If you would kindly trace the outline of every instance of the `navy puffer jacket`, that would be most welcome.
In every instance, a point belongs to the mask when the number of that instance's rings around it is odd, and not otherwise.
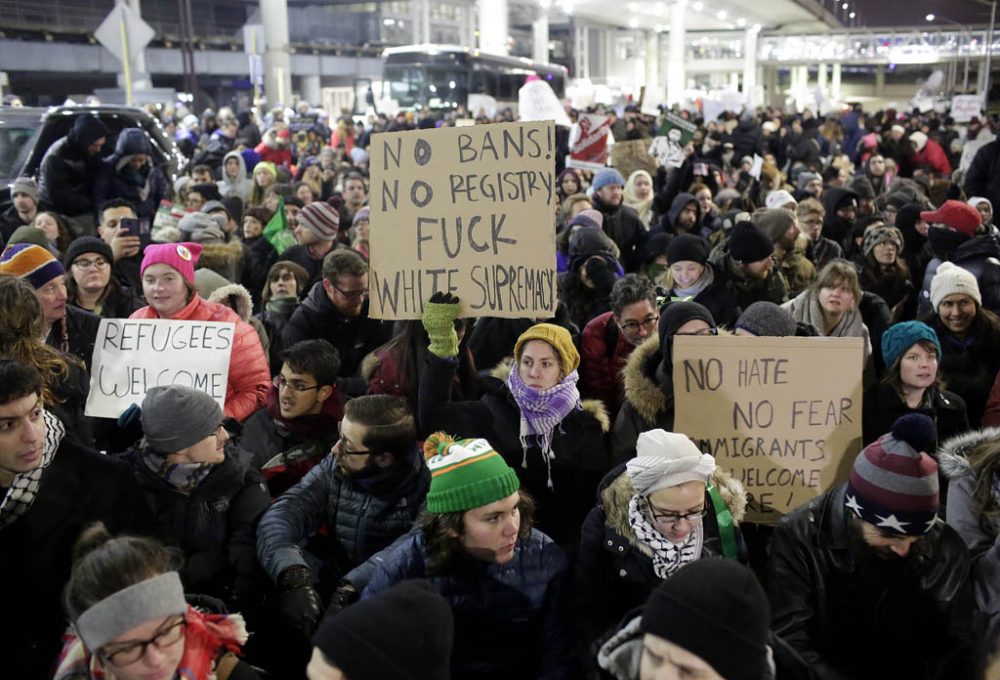
[[[577,677],[570,647],[570,637],[565,618],[564,597],[568,563],[565,553],[543,533],[533,529],[528,538],[519,540],[512,560],[502,565],[465,558],[454,559],[445,574],[427,574],[427,554],[422,531],[414,530],[387,550],[373,557],[374,571],[361,595],[364,600],[406,579],[423,578],[450,603],[455,619],[455,637],[451,668],[453,679],[475,678],[481,680],[520,678],[552,680]]]
[[[93,198],[94,205],[97,209],[106,201],[117,198],[129,201],[135,209],[139,218],[153,219],[161,201],[169,197],[166,177],[162,169],[153,164],[152,147],[146,132],[139,128],[127,128],[122,130],[117,140],[115,152],[102,162],[94,183]],[[132,169],[128,162],[136,155],[144,155],[149,158],[139,169]]]

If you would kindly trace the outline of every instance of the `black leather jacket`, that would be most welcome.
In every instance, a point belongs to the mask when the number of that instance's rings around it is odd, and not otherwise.
[[[844,502],[846,485],[841,485],[790,513],[776,527],[771,544],[767,583],[772,613],[772,629],[809,662],[820,678],[968,678],[972,642],[973,610],[969,580],[970,559],[963,541],[952,528],[940,522],[911,549],[907,564],[895,577],[876,585],[860,569],[853,550]]]

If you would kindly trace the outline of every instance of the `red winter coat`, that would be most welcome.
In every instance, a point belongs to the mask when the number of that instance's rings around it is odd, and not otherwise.
[[[580,391],[583,396],[603,400],[613,420],[624,399],[621,372],[634,348],[617,326],[612,312],[608,311],[588,321],[581,336]],[[608,341],[612,339],[615,343],[613,351],[609,354]]]
[[[290,148],[286,147],[274,147],[268,146],[267,141],[263,141],[256,146],[254,150],[260,157],[260,161],[268,161],[273,163],[277,166],[284,166],[291,169],[292,161],[292,156]]]
[[[243,421],[264,405],[270,382],[270,374],[267,360],[258,335],[252,326],[240,319],[236,312],[224,305],[206,301],[196,294],[193,298],[172,320],[231,322],[236,324],[234,339],[230,361],[224,411],[225,416]],[[145,306],[133,313],[129,319],[154,319],[161,318],[151,306]]]
[[[949,176],[951,172],[951,167],[946,153],[940,144],[929,138],[921,151],[915,152],[912,159],[912,163],[914,167],[918,168],[923,166],[928,167],[937,175],[945,178]]]

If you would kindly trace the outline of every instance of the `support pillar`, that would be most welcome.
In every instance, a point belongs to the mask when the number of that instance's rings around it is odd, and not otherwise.
[[[589,35],[587,25],[574,20],[572,28],[574,39],[574,68],[571,76],[578,78],[590,78],[589,57]]]
[[[686,0],[676,0],[671,7],[669,39],[669,52],[667,68],[667,94],[666,101],[668,105],[680,104],[683,100],[686,81],[685,62],[685,20]]]
[[[824,97],[828,95],[827,88],[827,81],[828,65],[824,62],[820,62],[818,66],[817,85]]]
[[[885,88],[885,67],[881,64],[875,65],[875,96],[881,96]]]
[[[508,27],[508,0],[479,0],[479,30],[480,34],[479,45],[481,50],[488,53],[504,55],[508,54],[507,39],[509,34]]]
[[[538,7],[536,10],[536,16],[532,23],[532,59],[537,62],[549,63],[549,28],[548,9],[544,7]]]
[[[802,92],[808,90],[809,86],[809,75],[808,66],[803,65],[798,67],[799,71],[799,83],[800,97]]]
[[[305,101],[309,102],[313,106],[317,106],[321,105],[321,81],[319,75],[304,75],[300,77],[300,98]]]
[[[280,104],[289,104],[291,100],[291,80],[287,0],[260,0],[260,8],[266,46],[264,55],[265,91],[269,106]]]
[[[423,44],[432,42],[430,34],[430,23],[429,0],[410,0],[411,9],[412,41],[415,44]]]
[[[660,50],[659,35],[656,31],[645,31],[645,59],[644,80],[646,88],[645,101],[656,104],[662,101],[660,84],[659,67],[659,54]]]
[[[832,70],[831,97],[832,100],[837,101],[841,99],[841,83],[842,67],[840,63],[833,63]]]
[[[729,75],[729,85],[731,90],[735,91],[739,91],[740,87],[740,83],[741,75],[739,72],[731,72]]]
[[[745,30],[744,42],[743,65],[743,91],[747,98],[747,105],[748,109],[752,109],[762,102],[756,101],[757,69],[757,43],[758,31],[754,28],[749,28]]]

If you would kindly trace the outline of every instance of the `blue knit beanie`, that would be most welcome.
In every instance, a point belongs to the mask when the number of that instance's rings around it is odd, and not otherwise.
[[[616,184],[623,187],[626,183],[621,173],[616,168],[604,168],[596,173],[592,182],[592,188],[595,193],[605,186]]]
[[[897,358],[901,354],[918,342],[925,341],[932,343],[936,349],[938,358],[940,358],[942,351],[938,337],[934,329],[921,321],[907,321],[892,325],[884,333],[881,341],[883,356],[886,366],[891,367]]]

